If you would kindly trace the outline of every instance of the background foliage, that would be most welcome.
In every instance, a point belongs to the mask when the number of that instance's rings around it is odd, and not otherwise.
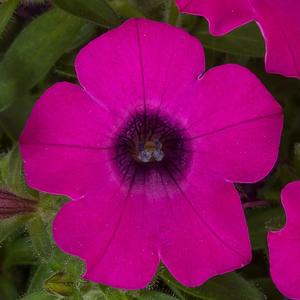
[[[238,300],[283,299],[272,283],[269,276],[266,243],[266,232],[283,226],[285,218],[280,202],[280,190],[288,182],[300,178],[300,80],[267,74],[264,69],[264,43],[256,24],[249,24],[223,37],[215,38],[208,33],[207,23],[199,17],[179,15],[173,1],[164,0],[63,0],[42,1],[0,0],[0,188],[25,198],[37,201],[36,211],[30,214],[14,216],[0,221],[0,300],[47,300],[57,299],[112,300],[156,300],[194,299],[213,300]],[[87,42],[130,17],[145,17],[168,22],[174,25],[183,27],[197,37],[205,47],[208,68],[225,63],[238,63],[251,69],[263,82],[284,108],[285,124],[280,156],[277,164],[270,176],[258,184],[238,186],[245,209],[255,256],[251,264],[237,272],[228,274],[212,279],[200,288],[189,289],[176,282],[162,265],[152,284],[146,290],[133,292],[116,290],[85,281],[79,277],[85,268],[80,261],[61,252],[54,244],[51,238],[51,222],[56,212],[66,199],[47,195],[31,190],[25,185],[18,148],[18,137],[35,101],[44,90],[55,82],[63,80],[76,82],[73,62],[76,54]],[[0,198],[0,219],[3,214],[2,200]]]

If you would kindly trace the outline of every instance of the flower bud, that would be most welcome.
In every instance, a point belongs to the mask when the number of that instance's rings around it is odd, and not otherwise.
[[[0,189],[0,220],[3,219],[15,216],[15,215],[22,214],[31,213],[35,211],[36,209],[36,201],[31,200],[23,198],[20,197],[14,194],[4,190]]]
[[[74,290],[74,284],[70,275],[66,274],[62,272],[59,272],[47,279],[44,285],[44,287],[48,292],[53,294],[67,297],[72,295]]]
[[[30,20],[40,15],[51,8],[51,4],[49,1],[43,0],[23,0],[18,8],[17,7],[16,14],[17,16],[25,20]]]

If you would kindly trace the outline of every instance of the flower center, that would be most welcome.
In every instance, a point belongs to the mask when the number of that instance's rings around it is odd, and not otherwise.
[[[149,111],[145,112],[136,112],[126,122],[124,127],[120,130],[115,139],[113,160],[116,164],[117,168],[123,180],[130,181],[134,181],[142,184],[162,182],[179,181],[184,175],[191,157],[191,153],[185,129],[160,111]]]
[[[137,159],[140,161],[145,163],[153,161],[161,161],[164,157],[164,153],[162,149],[162,145],[159,140],[152,141],[150,140],[151,141],[146,141],[146,142],[143,146],[143,144],[140,145],[140,149],[138,150]]]

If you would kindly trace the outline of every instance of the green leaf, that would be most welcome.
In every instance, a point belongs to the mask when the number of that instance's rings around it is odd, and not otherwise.
[[[48,232],[47,231],[46,225],[39,216],[36,216],[32,219],[31,219],[27,226],[32,242],[33,248],[37,255],[44,259],[48,259],[50,256],[52,251],[52,247]]]
[[[240,275],[236,273],[228,273],[224,275],[215,277],[211,279],[199,288],[188,288],[179,284],[176,280],[171,277],[171,275],[166,272],[161,276],[170,287],[174,286],[186,294],[194,297],[199,299],[208,300],[265,300],[264,294],[256,288],[254,284],[250,282],[245,279]]]
[[[84,294],[83,297],[84,300],[108,300],[108,299],[104,292],[99,289],[97,290],[91,290]]]
[[[278,291],[273,282],[270,278],[266,278],[266,277],[264,278],[258,278],[253,280],[254,284],[260,288],[265,294],[266,295],[266,299],[275,300],[282,300],[283,298],[283,297],[279,291]]]
[[[34,294],[34,293],[39,291],[42,290],[45,282],[49,277],[53,275],[53,271],[52,270],[48,263],[41,263],[37,268],[34,273],[33,277],[31,279],[27,292],[30,295]],[[35,298],[38,300],[39,300],[39,298]]]
[[[83,0],[52,0],[56,5],[62,9],[76,16],[78,16],[101,25],[108,26],[108,27],[118,25],[120,21],[118,17],[111,7],[107,3],[105,0],[87,0],[89,1]]]
[[[13,14],[19,2],[19,0],[8,0],[1,4],[0,9],[0,37],[5,29],[5,28]]]
[[[6,274],[1,274],[0,277],[0,299],[7,300],[16,300],[18,296],[17,289],[17,288],[13,279],[7,276],[4,275]]]
[[[264,57],[265,53],[264,41],[258,28],[255,23],[250,23],[233,31],[225,36],[219,37],[212,36],[208,31],[207,26],[203,29],[204,25],[200,26],[198,30],[194,34],[199,38],[201,42],[206,48],[222,52],[241,56],[260,57]]]
[[[0,65],[0,111],[6,108],[21,95],[26,93],[40,81],[45,76],[74,40],[83,23],[81,19],[66,13],[59,9],[54,9],[37,18],[28,25],[17,37],[6,53]]]
[[[0,221],[0,244],[3,243],[4,240],[11,235],[22,228],[26,222],[30,219],[30,216],[24,216],[16,216],[11,218],[5,219]]]
[[[52,270],[56,272],[56,273],[61,272],[63,272],[69,274],[74,280],[79,279],[84,272],[85,269],[84,262],[79,259],[79,258],[71,256],[59,250],[58,248],[54,247],[53,251],[53,255],[48,263],[51,265]]]
[[[23,163],[19,151],[18,147],[14,147],[13,149],[0,160],[0,172],[3,183],[5,189],[22,197],[32,199],[36,199],[37,195],[37,192],[28,188],[25,182],[23,174]]]
[[[27,238],[22,238],[15,240],[7,245],[6,252],[6,254],[3,260],[2,264],[3,268],[7,269],[18,265],[29,265],[34,264],[37,262],[35,257],[32,251],[30,243],[30,240],[26,237]]]
[[[93,39],[98,36],[98,29],[96,25],[92,23],[90,23],[86,22],[80,29],[74,40],[68,49],[68,53],[74,50],[83,46]],[[73,52],[68,55],[67,54],[67,59],[70,63],[72,60],[72,65],[74,68],[74,61],[76,56]],[[65,60],[66,56],[63,56],[61,60]]]
[[[128,2],[138,8],[147,18],[157,20],[159,21],[163,19],[166,8],[167,1],[165,0],[150,0],[152,1],[146,0],[132,0],[128,1],[124,1],[122,2],[128,3]]]
[[[35,102],[38,97],[34,95],[24,93],[18,97],[17,101],[13,102],[6,110],[0,112],[0,127],[6,134],[10,138],[12,142],[17,142],[20,134],[24,127],[24,125],[30,113]]]
[[[155,291],[147,291],[139,293],[141,295],[136,298],[139,300],[175,300],[178,298],[174,298],[174,297],[164,293]]]
[[[267,232],[271,230],[281,229],[285,222],[285,216],[282,208],[278,207],[269,207],[265,208],[260,208],[246,209],[246,213],[248,225],[253,250],[264,249],[266,246],[266,242]]]
[[[22,300],[55,300],[59,299],[55,296],[51,295],[46,292],[35,292],[37,293],[33,293],[19,299]]]
[[[110,4],[117,13],[123,17],[128,18],[142,18],[146,16],[138,9],[138,8],[127,1],[119,0],[114,0],[110,1]]]
[[[126,292],[121,290],[108,288],[104,288],[104,290],[99,289],[91,290],[83,295],[83,299],[86,300],[131,300],[136,299],[129,296]]]

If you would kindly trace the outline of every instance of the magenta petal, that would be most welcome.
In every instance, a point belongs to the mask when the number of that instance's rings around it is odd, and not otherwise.
[[[248,235],[247,227],[243,211],[238,194],[232,184],[223,181],[210,176],[204,176],[195,171],[187,180],[186,186],[182,186],[182,193],[176,194],[169,193],[169,197],[161,201],[165,206],[161,229],[161,259],[176,279],[183,284],[191,287],[200,285],[210,278],[217,275],[232,271],[242,267],[251,261],[251,247]]]
[[[300,211],[300,180],[287,185],[282,192],[282,203],[284,207],[286,215],[286,225],[282,230],[275,232],[270,232],[268,236],[269,255],[270,263],[270,270],[272,278],[278,289],[287,297],[291,299],[300,299],[300,221],[299,217]]]
[[[177,5],[181,12],[188,13],[196,15],[203,16],[207,19],[209,23],[210,31],[213,35],[223,35],[236,28],[253,20],[253,12],[248,0],[176,0]]]
[[[103,150],[108,146],[108,135],[111,134],[110,117],[102,108],[84,93],[80,87],[65,82],[56,84],[47,90],[44,94],[38,101],[33,110],[20,139],[20,147],[24,162],[25,172],[27,183],[32,187],[47,192],[57,194],[63,194],[77,198],[84,194],[86,190],[92,188],[99,178],[100,174],[99,170],[103,170],[103,172],[111,172],[107,164],[107,151]]]
[[[300,78],[300,20],[299,16],[300,10],[300,2],[296,0],[201,0],[177,0],[177,4],[181,12],[203,16],[208,20],[210,27],[210,32],[215,35],[222,35],[244,24],[254,20],[258,23],[264,36],[266,43],[266,70],[271,73],[280,74],[289,77],[293,77]]]
[[[156,106],[166,99],[172,99],[188,86],[190,82],[198,77],[204,71],[204,54],[200,42],[181,29],[166,24],[143,19],[131,19],[116,29],[112,30],[91,42],[81,50],[76,60],[76,69],[80,83],[93,98],[102,103],[113,111],[119,111],[127,113],[129,107],[133,110],[137,107],[141,107],[145,104],[149,106]]]
[[[198,121],[191,125],[190,130],[194,146],[196,163],[205,169],[209,169],[215,173],[232,182],[254,182],[260,180],[268,174],[277,160],[283,122],[283,118],[281,108],[272,96],[255,76],[245,68],[235,65],[224,65],[210,70],[202,77],[196,90],[193,103],[194,109],[194,118],[198,117]],[[198,110],[196,107],[198,101]]]
[[[121,191],[103,181],[99,183],[99,189],[101,193],[88,195],[79,201],[67,203],[60,211],[55,219],[53,228],[54,238],[59,247],[66,252],[83,258],[87,262],[85,278],[97,282],[109,285],[115,288],[138,289],[146,287],[151,281],[157,269],[159,262],[157,247],[157,220],[154,208],[147,198]]]
[[[255,19],[259,24],[263,33],[266,43],[266,68],[268,72],[280,74],[290,77],[295,77],[300,78],[300,20],[299,16],[300,12],[300,1],[294,0],[252,0],[256,15]]]

